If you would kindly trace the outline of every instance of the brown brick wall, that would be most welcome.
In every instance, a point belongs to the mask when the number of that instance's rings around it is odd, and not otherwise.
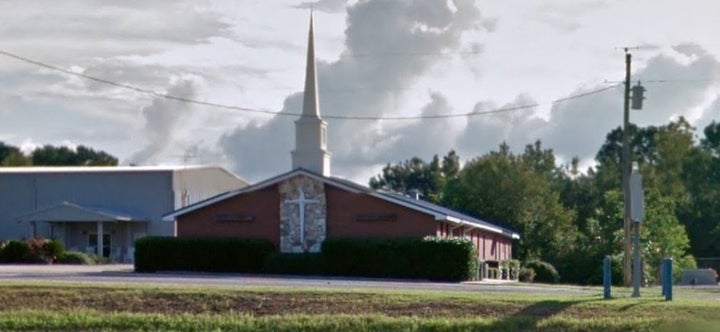
[[[270,187],[257,191],[239,195],[200,209],[179,217],[177,221],[177,231],[178,237],[200,236],[214,236],[248,238],[264,238],[279,246],[279,208],[280,204],[277,186]],[[220,222],[216,220],[218,214],[249,215],[254,216],[252,221],[226,221]]]
[[[458,228],[451,230],[452,226],[445,222],[438,222],[431,216],[364,194],[358,194],[343,190],[331,185],[325,185],[326,199],[328,207],[327,214],[326,237],[385,237],[462,236],[462,229]],[[177,221],[177,237],[202,236],[214,236],[248,238],[264,238],[279,246],[279,217],[280,199],[277,186],[275,185],[258,191],[236,196],[179,217]],[[511,240],[503,236],[477,229],[467,230],[466,235],[476,245],[479,260],[498,261],[512,258]],[[230,221],[220,222],[216,219],[219,214],[244,215],[254,216],[252,221]],[[396,216],[394,220],[357,221],[359,215]]]
[[[378,237],[433,236],[437,234],[437,221],[431,216],[364,194],[358,194],[346,191],[327,184],[325,188],[328,206],[327,237]],[[355,219],[360,215],[397,215],[396,220],[384,221],[359,221]]]

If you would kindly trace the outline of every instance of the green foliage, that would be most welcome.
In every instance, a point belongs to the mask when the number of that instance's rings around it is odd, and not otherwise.
[[[97,151],[81,145],[74,149],[64,146],[57,147],[50,145],[45,145],[34,150],[31,155],[32,164],[38,166],[42,165],[53,166],[116,166],[118,163],[118,159],[102,151]]]
[[[420,278],[434,280],[448,280],[455,281],[472,279],[476,274],[478,266],[476,251],[472,243],[468,240],[460,238],[453,238],[445,239],[431,237],[424,239],[411,238],[393,239],[327,239],[323,244],[322,251],[328,265],[329,273],[336,275],[351,276],[395,278]]]
[[[697,264],[695,258],[691,255],[687,255],[674,259],[673,264],[673,278],[676,283],[681,279],[683,271],[689,269],[697,269]]]
[[[11,263],[51,263],[57,260],[65,251],[64,245],[60,242],[56,240],[51,240],[40,237],[28,239],[27,241],[12,240],[0,246],[0,262]]]
[[[504,260],[499,263],[500,269],[501,278],[504,279],[518,280],[519,276],[520,268],[520,261],[515,259],[511,260]]]
[[[73,149],[65,146],[56,147],[51,145],[45,145],[32,151],[29,156],[24,155],[19,148],[0,142],[0,166],[6,167],[27,166],[117,166],[119,162],[117,158],[103,151],[95,150],[91,148],[81,145]]]
[[[574,213],[562,206],[554,184],[555,173],[550,166],[554,163],[551,150],[543,150],[538,141],[535,145],[529,145],[523,155],[513,155],[506,144],[501,145],[499,151],[494,151],[469,161],[460,172],[457,179],[449,183],[445,196],[445,203],[458,210],[490,220],[502,221],[518,231],[522,238],[514,243],[513,251],[518,259],[541,258],[550,261],[558,261],[573,250],[577,234],[577,229],[573,222]]]
[[[23,263],[27,262],[28,257],[31,252],[30,246],[27,242],[23,241],[15,240],[11,240],[5,244],[0,252],[0,262],[7,263]]]
[[[267,256],[275,252],[274,246],[267,240],[227,238],[185,238],[163,237],[145,237],[135,242],[135,270],[139,272],[152,272],[161,270],[174,271],[242,272],[261,272]]]
[[[534,269],[529,267],[521,267],[519,273],[519,281],[531,283],[535,281],[536,273]]]
[[[46,257],[50,261],[55,261],[64,254],[66,250],[64,244],[60,241],[55,239],[51,239],[46,241],[42,245],[42,251]]]
[[[303,275],[325,275],[327,272],[327,265],[323,255],[319,253],[275,253],[267,256],[265,260],[263,270],[265,273],[278,274]]]
[[[75,251],[67,251],[58,258],[57,262],[61,264],[85,265],[92,265],[97,264],[97,261],[92,257],[84,253]]]
[[[418,191],[424,199],[434,202],[438,202],[442,200],[442,196],[447,182],[455,178],[460,168],[459,157],[452,149],[441,161],[436,154],[430,163],[427,163],[419,157],[414,157],[409,160],[404,161],[394,165],[388,164],[384,167],[381,174],[370,179],[369,184],[371,188],[402,193],[408,193],[414,190]]]
[[[560,280],[560,276],[556,269],[549,263],[537,260],[530,260],[525,263],[525,267],[533,270],[536,275],[535,280],[542,283],[546,283],[557,284]]]

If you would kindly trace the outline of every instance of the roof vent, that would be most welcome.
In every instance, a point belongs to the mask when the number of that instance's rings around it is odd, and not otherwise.
[[[420,191],[417,189],[409,189],[406,195],[416,200],[419,200],[421,195]]]

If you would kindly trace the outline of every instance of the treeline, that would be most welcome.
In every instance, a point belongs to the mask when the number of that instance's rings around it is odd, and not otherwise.
[[[457,155],[453,150],[441,159],[436,155],[429,163],[417,158],[385,166],[382,173],[370,179],[370,187],[401,192],[418,189],[425,199],[492,221],[500,222],[520,232],[521,238],[514,245],[514,257],[523,261],[538,259],[552,263],[559,271],[563,282],[586,284],[600,282],[602,257],[610,254],[619,270],[623,252],[623,241],[622,130],[618,128],[608,133],[595,158],[596,165],[583,172],[579,170],[577,157],[567,164],[559,165],[552,149],[543,148],[541,141],[526,146],[522,154],[513,153],[504,142],[496,150],[470,160],[461,166]],[[703,139],[694,139],[695,130],[683,117],[664,126],[630,127],[632,161],[637,162],[642,175],[645,194],[645,219],[640,230],[646,277],[651,281],[657,277],[660,260],[666,256],[674,256],[676,268],[695,267],[695,257],[720,257],[720,123],[712,123],[703,129]]]
[[[0,142],[0,167],[25,166],[117,166],[119,162],[117,158],[103,151],[96,150],[82,145],[78,146],[74,149],[64,146],[58,146],[46,145],[37,148],[26,155],[17,147]]]

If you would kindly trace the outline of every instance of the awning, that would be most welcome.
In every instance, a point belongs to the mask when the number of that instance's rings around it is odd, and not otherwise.
[[[42,208],[14,218],[19,222],[37,221],[40,222],[123,222],[147,222],[148,219],[138,218],[126,213],[122,213],[101,208],[88,207],[66,202],[62,202],[57,204]]]

